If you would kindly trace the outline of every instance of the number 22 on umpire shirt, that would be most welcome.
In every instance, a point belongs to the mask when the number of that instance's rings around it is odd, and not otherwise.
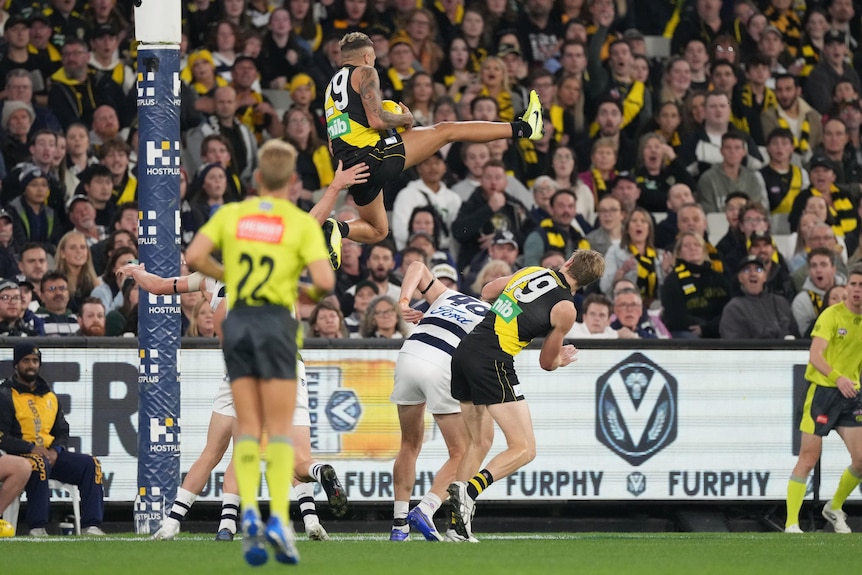
[[[297,299],[299,275],[310,262],[328,259],[328,253],[320,225],[314,218],[286,200],[270,197],[260,197],[223,205],[199,231],[211,240],[221,252],[229,310],[238,304],[253,306],[278,305],[292,309]]]

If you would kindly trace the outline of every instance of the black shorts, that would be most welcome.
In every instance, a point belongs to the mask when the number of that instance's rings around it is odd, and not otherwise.
[[[827,436],[832,429],[839,427],[862,427],[862,393],[854,398],[845,398],[836,387],[827,387],[811,383],[805,395],[800,426],[801,431],[823,437]]]
[[[367,164],[370,172],[368,181],[362,184],[356,184],[348,188],[358,206],[364,206],[370,204],[379,194],[386,183],[399,177],[404,168],[406,158],[404,145],[399,133],[378,141],[375,145],[362,148],[356,148],[346,153],[338,154],[335,158],[335,166],[340,159],[343,163],[343,168],[346,169],[363,162]]]
[[[496,357],[475,354],[475,350],[468,350],[463,346],[459,346],[453,355],[451,367],[451,388],[452,396],[459,401],[470,402],[476,405],[487,405],[518,401],[524,399],[514,366],[513,358],[506,354]]]
[[[259,379],[278,379],[295,380],[297,376],[298,322],[286,308],[279,306],[244,306],[240,305],[230,310],[223,323],[224,340],[223,351],[228,375],[231,381],[245,377],[251,377]]]

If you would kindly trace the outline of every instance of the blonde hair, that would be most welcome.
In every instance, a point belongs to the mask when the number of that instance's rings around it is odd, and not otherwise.
[[[55,258],[55,269],[67,276],[70,301],[80,294],[81,297],[88,297],[94,288],[100,281],[94,270],[91,251],[86,241],[86,236],[80,232],[72,230],[64,234],[58,243]],[[87,249],[87,260],[79,271],[72,270],[66,258],[65,253],[66,244],[74,237],[80,237]]]
[[[473,284],[470,286],[472,291],[477,294],[481,294],[483,288],[488,281],[486,278],[492,275],[496,275],[496,277],[503,277],[512,274],[512,266],[502,260],[494,259],[489,259],[479,271]]]
[[[579,288],[585,287],[600,279],[604,275],[605,263],[604,256],[599,252],[592,250],[576,250],[562,268],[563,272],[576,281]]]
[[[704,256],[704,261],[708,258],[708,254],[706,250],[706,243],[703,237],[694,232],[686,231],[679,234],[675,243],[673,253],[676,262],[679,261],[681,251],[684,239],[690,237],[695,239],[701,248]]]
[[[290,184],[295,172],[297,152],[294,146],[286,142],[272,139],[265,143],[260,149],[258,155],[259,162],[258,173],[262,187],[271,191],[275,191],[285,188]]]
[[[342,54],[359,51],[359,50],[369,48],[373,50],[374,46],[373,41],[365,34],[361,32],[351,32],[346,34],[339,42]]]
[[[202,297],[194,306],[186,333],[186,336],[193,337],[203,337],[199,330],[198,317],[203,306],[209,306],[211,303]]]

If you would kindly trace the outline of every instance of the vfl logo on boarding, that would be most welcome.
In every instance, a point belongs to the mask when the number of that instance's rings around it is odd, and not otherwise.
[[[644,493],[646,489],[646,476],[639,472],[634,472],[628,475],[626,483],[628,492],[635,496],[638,496]]]
[[[357,425],[361,415],[362,409],[361,404],[355,393],[351,390],[339,390],[332,393],[326,408],[326,414],[333,430],[340,432],[345,432],[352,431]]]
[[[644,355],[636,352],[597,379],[596,434],[599,441],[634,466],[638,466],[669,445],[677,438],[677,382],[675,378]]]

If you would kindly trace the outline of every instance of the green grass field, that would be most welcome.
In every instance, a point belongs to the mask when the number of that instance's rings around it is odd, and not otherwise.
[[[862,555],[862,537],[821,533],[791,536],[779,534],[594,534],[514,534],[484,535],[481,544],[429,543],[416,538],[404,543],[391,543],[380,536],[335,534],[329,542],[311,542],[300,538],[301,563],[296,566],[281,565],[273,560],[258,569],[247,566],[241,558],[240,542],[218,543],[203,537],[182,534],[176,541],[157,542],[137,537],[112,536],[104,540],[57,537],[44,540],[21,538],[0,540],[0,573],[31,573],[104,575],[160,575],[166,573],[234,574],[245,571],[266,572],[285,569],[309,575],[373,574],[426,575],[447,574],[495,575],[504,573],[543,574],[719,574],[824,573],[848,571]]]

